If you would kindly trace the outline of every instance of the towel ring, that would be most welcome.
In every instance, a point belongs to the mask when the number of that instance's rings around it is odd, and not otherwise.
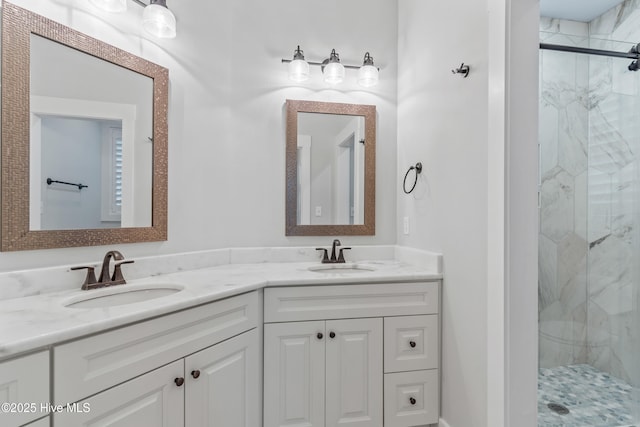
[[[404,177],[403,185],[403,189],[405,194],[410,194],[415,188],[417,183],[418,177],[418,176],[422,171],[422,163],[418,162],[415,166],[411,166],[406,173]],[[411,170],[415,170],[415,179],[413,184],[409,190],[407,192],[406,185],[407,178]]]

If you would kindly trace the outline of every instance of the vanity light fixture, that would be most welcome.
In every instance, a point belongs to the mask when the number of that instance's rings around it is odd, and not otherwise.
[[[176,18],[166,5],[166,0],[150,0],[150,4],[145,7],[143,13],[143,28],[150,34],[160,38],[176,38]]]
[[[127,0],[90,0],[91,3],[98,8],[108,12],[118,13],[123,12],[127,10]]]
[[[289,71],[289,78],[294,81],[299,82],[305,81],[309,79],[309,64],[305,60],[303,52],[298,44],[296,51],[295,49],[293,59],[290,63],[288,67]]]
[[[333,48],[329,58],[323,61],[322,71],[324,76],[324,81],[330,84],[336,84],[340,83],[344,80],[345,74],[345,68],[340,62],[339,56]]]
[[[364,87],[371,87],[377,85],[379,78],[379,69],[374,65],[373,58],[367,51],[364,56],[363,64],[359,66],[342,64],[338,54],[333,48],[328,58],[321,62],[306,61],[302,50],[298,45],[294,52],[293,59],[281,59],[282,63],[288,63],[288,71],[289,79],[296,82],[302,82],[308,80],[310,75],[309,70],[310,65],[320,66],[322,70],[324,81],[332,85],[340,83],[345,79],[345,68],[358,70],[358,75],[357,80],[358,84]]]
[[[156,37],[163,38],[176,38],[176,20],[175,16],[168,8],[166,4],[166,0],[149,0],[149,5],[141,0],[131,0],[144,8],[142,20],[142,25],[145,31]],[[110,12],[125,12],[127,9],[127,0],[88,0],[95,6],[103,10]]]
[[[370,56],[369,52],[365,52],[363,63],[358,72],[358,84],[364,87],[371,87],[377,85],[379,78],[379,70],[374,66],[373,57]]]

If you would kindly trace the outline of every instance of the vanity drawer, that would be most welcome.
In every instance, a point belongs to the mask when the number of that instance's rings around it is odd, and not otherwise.
[[[419,426],[438,423],[439,415],[439,385],[438,370],[430,370],[385,374],[384,379],[384,427],[402,427]]]
[[[0,426],[5,427],[14,427],[22,425],[46,415],[48,411],[41,411],[41,404],[49,403],[49,351],[44,351],[0,363],[0,403],[16,404],[15,408],[10,406],[10,412],[0,411]]]
[[[439,336],[438,315],[424,315],[416,316],[385,317],[384,322],[384,373],[429,369],[437,369],[439,364]]]
[[[54,348],[54,397],[57,404],[63,404],[76,401],[103,390],[248,330],[257,326],[259,321],[259,296],[257,291],[179,312],[71,342]]]
[[[439,282],[425,282],[421,283],[409,283],[332,285],[266,288],[264,296],[265,300],[264,318],[266,323],[277,322],[390,316],[405,315],[434,314],[438,312],[439,298]]]

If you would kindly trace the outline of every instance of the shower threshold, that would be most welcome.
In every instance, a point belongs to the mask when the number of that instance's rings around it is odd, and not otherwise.
[[[538,427],[635,427],[634,419],[630,411],[637,403],[633,401],[632,387],[623,381],[588,365],[583,364],[540,369],[538,381]],[[555,404],[568,409],[568,414],[563,411],[554,411]]]

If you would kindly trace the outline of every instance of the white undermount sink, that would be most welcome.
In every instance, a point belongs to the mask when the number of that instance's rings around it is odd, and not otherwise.
[[[318,266],[313,266],[308,268],[308,270],[314,272],[318,273],[331,274],[355,274],[373,271],[375,271],[375,268],[351,263],[347,263],[343,264],[325,264]]]
[[[69,308],[101,308],[117,306],[146,301],[172,295],[179,292],[185,288],[181,285],[169,284],[149,284],[129,285],[125,284],[102,289],[83,291],[82,295],[76,296],[65,301],[63,305]]]

